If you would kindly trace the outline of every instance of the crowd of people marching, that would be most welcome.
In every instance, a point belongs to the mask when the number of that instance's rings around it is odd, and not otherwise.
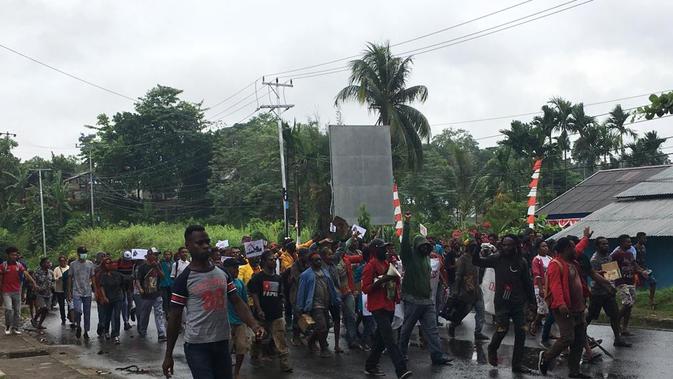
[[[174,252],[150,248],[143,260],[136,260],[128,250],[118,260],[101,251],[91,258],[85,246],[77,248],[77,258],[59,257],[55,269],[48,258],[41,259],[37,268],[29,269],[17,248],[6,248],[6,259],[0,263],[0,281],[5,314],[5,335],[21,334],[21,303],[29,305],[32,328],[44,329],[43,322],[51,310],[58,306],[62,326],[68,323],[77,339],[90,339],[92,300],[97,303],[96,335],[103,340],[119,345],[121,329],[129,331],[135,326],[140,337],[146,337],[152,312],[159,343],[167,342],[163,368],[165,376],[173,376],[173,353],[179,334],[183,335],[185,356],[193,378],[238,378],[247,354],[252,367],[259,367],[277,358],[281,372],[293,372],[289,346],[302,346],[321,358],[329,358],[347,349],[367,352],[364,374],[382,377],[381,358],[385,350],[399,379],[413,375],[407,366],[410,336],[416,327],[433,365],[451,365],[451,360],[440,341],[440,316],[447,320],[448,334],[452,339],[464,318],[474,310],[474,344],[487,342],[487,361],[494,366],[499,365],[498,350],[512,323],[515,338],[511,371],[531,374],[533,370],[523,365],[525,335],[541,333],[541,343],[547,348],[540,353],[537,370],[546,375],[561,354],[567,351],[570,378],[586,378],[579,368],[582,358],[592,360],[592,348],[601,343],[587,335],[587,325],[604,310],[614,333],[614,347],[630,347],[628,325],[635,298],[636,279],[654,288],[656,283],[646,266],[645,233],[638,233],[635,245],[627,234],[620,237],[618,246],[612,250],[606,237],[594,237],[595,252],[590,259],[584,252],[593,236],[588,227],[581,238],[570,236],[553,241],[531,231],[519,236],[476,235],[444,241],[418,235],[411,239],[410,214],[406,214],[399,253],[394,245],[377,237],[367,242],[356,231],[344,241],[318,235],[302,245],[288,239],[279,244],[268,244],[260,255],[247,257],[239,248],[213,246],[205,229],[195,224],[185,230],[185,245]],[[491,338],[482,333],[486,315],[482,280],[489,273],[494,279],[493,305],[495,330]],[[559,336],[552,336],[552,325],[557,324]],[[616,263],[617,275],[608,271]],[[327,339],[331,328],[336,338]]]

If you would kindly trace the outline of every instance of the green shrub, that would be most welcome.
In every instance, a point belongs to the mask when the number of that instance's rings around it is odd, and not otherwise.
[[[111,226],[100,228],[82,230],[60,249],[60,253],[74,256],[77,246],[86,246],[92,255],[100,251],[108,252],[114,257],[118,257],[126,250],[134,248],[143,248],[156,247],[163,251],[168,250],[175,251],[184,244],[184,231],[187,224],[161,223],[152,225]],[[240,246],[242,237],[247,235],[266,236],[272,237],[282,235],[282,222],[267,222],[255,220],[243,228],[238,228],[228,225],[204,225],[211,239],[213,245],[219,240],[229,240],[231,246]],[[310,236],[306,235],[302,237],[302,241],[306,241]]]

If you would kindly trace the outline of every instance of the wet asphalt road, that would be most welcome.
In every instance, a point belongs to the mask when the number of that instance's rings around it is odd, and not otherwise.
[[[141,379],[163,377],[160,369],[166,344],[157,342],[157,336],[152,315],[147,338],[140,339],[135,328],[121,332],[121,345],[115,345],[111,342],[98,339],[95,334],[97,315],[94,302],[92,306],[92,329],[90,341],[78,341],[68,326],[61,326],[57,310],[45,321],[47,342],[56,345],[75,345],[80,353],[79,363],[84,366],[101,369],[123,376]],[[604,354],[594,365],[583,365],[583,372],[597,378],[672,378],[669,361],[673,355],[673,332],[634,329],[635,336],[628,339],[634,344],[633,348],[615,349],[612,345],[612,332],[608,327],[591,325],[589,329],[590,336],[604,339],[603,345],[616,359],[610,358]],[[512,332],[505,340],[499,352],[500,362],[498,369],[487,364],[485,353],[487,344],[472,344],[473,318],[471,314],[457,330],[455,339],[448,339],[446,328],[439,328],[446,351],[455,359],[451,367],[431,367],[429,353],[415,346],[409,348],[409,367],[417,378],[518,378],[532,376],[511,373],[510,361],[513,339]],[[243,378],[272,378],[291,377],[314,378],[365,378],[362,372],[366,354],[360,351],[348,351],[329,360],[308,354],[305,348],[292,348],[290,357],[294,368],[294,374],[282,374],[277,368],[277,362],[270,363],[262,368],[254,369],[245,361],[241,374]],[[175,378],[191,378],[182,349],[182,343],[180,339],[175,350]],[[536,357],[541,348],[535,338],[529,336],[526,345],[526,364],[535,368]],[[147,374],[129,374],[115,369],[135,364],[145,370]],[[380,365],[389,378],[394,378],[393,368],[388,357],[384,354]],[[548,377],[567,377],[566,362],[561,362]],[[487,326],[484,334],[491,336],[492,328]]]

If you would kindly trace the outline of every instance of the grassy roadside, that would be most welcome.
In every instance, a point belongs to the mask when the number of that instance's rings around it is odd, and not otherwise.
[[[649,305],[649,290],[638,290],[636,304],[632,313],[631,324],[633,327],[652,328],[656,328],[673,330],[673,288],[668,288],[664,289],[658,289],[655,295],[655,300],[656,306],[652,310]],[[600,323],[607,323],[608,321],[603,312],[599,320]]]

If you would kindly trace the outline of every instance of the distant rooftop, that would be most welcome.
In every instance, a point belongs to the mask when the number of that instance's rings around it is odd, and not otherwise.
[[[623,192],[615,196],[618,198],[649,198],[654,197],[669,196],[673,195],[673,167],[669,167],[661,172],[630,188]]]
[[[669,187],[673,187],[673,170],[670,165],[661,165],[659,166],[650,166],[604,170],[598,171],[574,187],[543,206],[536,213],[540,215],[547,215],[549,219],[554,219],[576,217],[581,218],[598,210],[615,201],[618,194],[621,198],[625,193],[628,197],[632,197],[627,190],[638,187],[638,185],[665,171],[669,171],[670,183]],[[646,193],[659,191],[652,187],[642,187],[641,192]],[[655,186],[662,180],[650,183]]]

